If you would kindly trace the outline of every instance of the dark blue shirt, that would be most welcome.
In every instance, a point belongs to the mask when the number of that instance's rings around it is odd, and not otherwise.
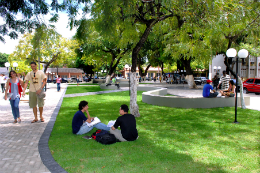
[[[81,112],[80,110],[76,112],[73,118],[72,123],[72,130],[75,135],[78,131],[79,131],[81,126],[82,126],[83,122],[87,120],[86,116],[85,115],[82,111]]]
[[[210,93],[210,89],[213,90],[213,87],[209,84],[205,84],[203,88],[203,97],[209,97]]]

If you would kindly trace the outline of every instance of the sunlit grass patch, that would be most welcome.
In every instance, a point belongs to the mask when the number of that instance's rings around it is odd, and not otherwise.
[[[67,94],[72,94],[81,93],[92,92],[105,91],[108,89],[101,89],[98,85],[96,86],[71,86],[67,88],[66,93]]]
[[[71,124],[73,115],[77,111],[78,103],[82,100],[87,100],[89,103],[89,109],[90,115],[99,117],[101,121],[106,124],[111,120],[115,120],[119,115],[119,108],[121,104],[129,104],[130,97],[128,91],[112,93],[70,98],[64,98],[62,105],[49,141],[49,146],[55,160],[68,172],[157,172],[240,172],[259,172],[259,123],[260,114],[259,111],[238,108],[238,118],[239,124],[234,124],[234,108],[194,109],[171,108],[149,105],[141,101],[141,96],[142,92],[138,92],[137,98],[141,117],[136,118],[139,135],[139,139],[133,142],[125,142],[108,145],[102,145],[93,140],[87,140],[82,138],[83,135],[79,136],[72,134]],[[88,135],[94,132],[93,129]]]

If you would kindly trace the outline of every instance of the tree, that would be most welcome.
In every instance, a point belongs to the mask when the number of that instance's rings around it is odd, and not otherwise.
[[[121,45],[120,44],[121,37],[122,32],[120,29],[110,34],[110,36],[102,35],[102,33],[98,32],[95,26],[96,21],[91,19],[87,20],[84,19],[80,21],[80,25],[75,36],[81,43],[81,48],[83,56],[82,59],[88,64],[96,64],[96,70],[102,66],[106,66],[107,67],[106,71],[107,71],[106,83],[109,83],[111,76],[116,70],[117,67],[122,59],[128,57],[128,53],[131,47],[131,44]]]
[[[36,31],[34,35],[30,34],[24,34],[23,38],[19,41],[19,45],[17,46],[15,51],[10,55],[10,58],[14,60],[19,60],[24,61],[28,64],[32,61],[38,62],[39,63],[43,63],[46,65],[44,71],[45,73],[50,64],[57,65],[64,64],[68,64],[68,62],[73,60],[76,59],[76,55],[75,51],[78,47],[78,43],[74,40],[70,40],[63,38],[57,33],[52,29],[42,28],[37,30]]]
[[[3,37],[3,36],[7,35],[11,37],[13,39],[17,39],[19,33],[24,34],[26,31],[31,32],[39,26],[44,23],[44,19],[41,17],[44,15],[50,14],[52,16],[49,21],[50,22],[56,22],[58,19],[58,12],[59,10],[63,10],[65,7],[65,2],[59,4],[57,0],[52,0],[51,2],[46,0],[33,0],[35,1],[29,0],[1,0],[0,3],[0,16],[4,19],[4,23],[0,26],[0,41],[4,42],[5,41]]]
[[[0,54],[0,67],[5,67],[5,62],[8,62],[8,58],[9,54],[1,53]]]

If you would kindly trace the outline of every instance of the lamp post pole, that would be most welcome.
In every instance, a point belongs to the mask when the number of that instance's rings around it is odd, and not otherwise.
[[[237,102],[238,86],[238,58],[246,58],[248,55],[248,51],[246,49],[242,49],[238,52],[238,56],[235,55],[237,55],[237,51],[233,48],[229,48],[231,49],[228,49],[226,53],[227,57],[230,57],[228,58],[233,57],[231,58],[235,57],[236,59],[236,81],[237,79],[236,84],[236,89],[235,93],[236,91],[235,100],[235,119],[234,123],[238,123],[237,118]]]

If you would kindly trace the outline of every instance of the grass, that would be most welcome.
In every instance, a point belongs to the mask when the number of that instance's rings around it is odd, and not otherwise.
[[[81,83],[78,85],[99,85],[96,83]],[[67,85],[73,85],[71,86],[76,85],[77,85],[77,83],[71,83]]]
[[[64,99],[53,129],[49,142],[50,150],[55,160],[67,171],[72,173],[87,172],[99,173],[108,172],[129,172],[134,173],[139,172],[143,173],[150,172],[174,172],[178,173],[197,172],[217,172],[221,173],[230,172],[235,172],[252,173],[260,172],[259,163],[259,137],[260,133],[259,126],[259,111],[238,108],[238,118],[239,124],[234,124],[234,108],[194,109],[187,109],[163,107],[155,106],[146,104],[141,101],[141,92],[138,92],[137,98],[141,117],[137,118],[137,127],[139,134],[139,139],[132,142],[123,142],[110,145],[103,145],[93,140],[86,140],[81,137],[85,135],[76,135],[72,134],[71,124],[74,113],[76,112],[78,103],[82,100],[87,100],[89,103],[89,109],[90,115],[99,117],[104,124],[111,120],[115,120],[119,115],[119,108],[121,104],[129,104],[129,94],[127,90],[123,92],[103,94],[92,96],[77,97]],[[89,135],[94,132],[93,130],[87,134]]]
[[[98,86],[79,86],[81,87],[77,86],[72,86],[67,88],[66,94],[74,94],[79,93],[94,92],[101,91],[105,91],[108,89],[100,89],[100,86],[96,85]]]

